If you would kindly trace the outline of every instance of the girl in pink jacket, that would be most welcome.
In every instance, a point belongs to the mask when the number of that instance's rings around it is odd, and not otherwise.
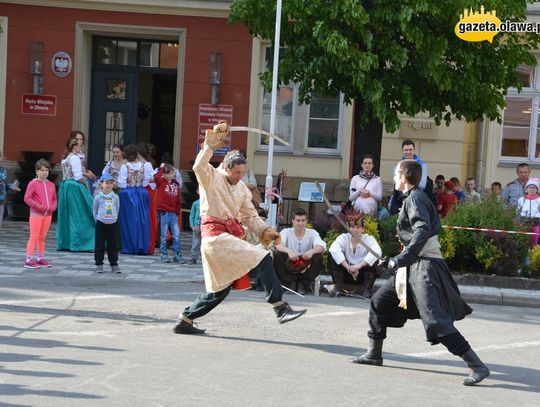
[[[52,218],[52,213],[57,209],[57,198],[55,185],[47,179],[50,169],[50,165],[45,159],[41,159],[36,162],[35,168],[37,177],[31,181],[28,185],[25,193],[24,200],[30,208],[29,227],[30,225],[30,237],[27,244],[26,253],[25,268],[30,268],[51,267],[51,264],[44,259],[45,242]],[[34,250],[37,245],[37,260],[33,259]]]

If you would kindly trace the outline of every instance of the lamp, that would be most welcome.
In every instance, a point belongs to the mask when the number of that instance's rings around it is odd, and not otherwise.
[[[43,82],[42,72],[43,64],[43,49],[44,43],[42,42],[32,41],[30,48],[30,67],[29,71],[33,76],[33,94],[41,95],[43,92],[42,86]]]
[[[218,52],[212,52],[210,55],[209,66],[209,82],[211,86],[212,90],[211,97],[211,104],[216,106],[219,102],[219,86],[221,82],[222,54]]]

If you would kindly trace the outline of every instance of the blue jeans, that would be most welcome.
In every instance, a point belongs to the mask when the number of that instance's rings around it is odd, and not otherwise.
[[[172,247],[173,251],[175,255],[181,255],[180,230],[179,232],[178,218],[175,212],[168,212],[158,211],[159,218],[160,224],[160,253],[163,255],[167,255],[167,230],[170,229],[171,234],[173,242]]]

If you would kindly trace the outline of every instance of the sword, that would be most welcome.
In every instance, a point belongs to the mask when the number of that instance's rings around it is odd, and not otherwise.
[[[305,296],[295,291],[290,289],[287,287],[283,285],[281,285],[281,287],[290,292],[299,296],[303,298],[305,298]]]
[[[316,186],[318,190],[322,196],[326,205],[329,209],[333,209],[332,208],[331,204],[325,194],[319,182],[320,181],[315,181]],[[359,240],[360,244],[370,253],[376,257],[380,261],[384,260],[383,258],[360,239]],[[349,233],[354,236],[354,234],[346,223],[341,218],[337,213],[335,217],[339,222],[344,229]]]
[[[231,132],[238,131],[243,131],[256,133],[264,135],[270,137],[274,138],[277,141],[286,146],[290,146],[290,143],[275,134],[269,132],[264,130],[250,127],[242,126],[229,126],[227,130]]]

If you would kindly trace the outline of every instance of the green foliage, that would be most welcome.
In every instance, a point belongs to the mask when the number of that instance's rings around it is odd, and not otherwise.
[[[379,227],[381,246],[383,256],[394,257],[399,253],[399,241],[397,237],[397,229],[396,231],[398,213],[379,222],[378,227]]]
[[[527,254],[529,238],[525,235],[494,233],[496,232],[480,232],[464,230],[447,229],[442,243],[443,251],[451,249],[447,245],[450,239],[454,242],[454,256],[449,256],[450,252],[444,254],[453,271],[468,271],[472,270],[487,273],[494,273],[500,275],[516,275],[517,271]],[[523,231],[528,230],[528,226],[516,220],[516,213],[515,209],[493,198],[488,198],[477,204],[470,203],[459,205],[442,220],[444,225]]]
[[[364,233],[370,235],[376,239],[379,244],[380,244],[381,240],[378,228],[378,222],[374,218],[370,216],[366,216],[364,220]]]
[[[483,266],[485,270],[489,270],[494,264],[502,258],[502,251],[490,240],[486,238],[481,238],[479,243],[476,247],[474,252],[476,260]]]
[[[540,245],[536,245],[529,251],[530,265],[530,277],[539,278],[540,278]]]
[[[486,2],[475,0],[450,0],[443,2],[416,0],[362,2],[354,0],[287,0],[282,3],[281,42],[288,49],[280,60],[279,81],[282,85],[295,81],[299,86],[299,97],[308,103],[310,93],[333,95],[343,92],[346,102],[361,100],[365,103],[364,114],[358,118],[363,126],[373,121],[384,123],[387,131],[393,132],[400,126],[399,114],[413,115],[426,111],[439,124],[444,120],[448,125],[452,117],[469,121],[481,119],[484,115],[491,120],[500,120],[504,105],[504,94],[509,87],[521,88],[521,83],[515,72],[517,65],[524,63],[534,66],[536,62],[531,52],[538,48],[540,36],[533,33],[508,33],[495,35],[493,42],[465,42],[454,35],[454,28],[465,8],[479,10],[481,3],[488,10],[495,10],[500,20],[523,21],[526,17],[526,6],[533,0],[493,0]],[[276,2],[272,0],[235,0],[231,6],[230,22],[245,23],[251,34],[273,41],[276,10]],[[270,87],[272,72],[266,72],[261,77],[266,87]]]
[[[439,235],[439,242],[441,246],[441,250],[443,257],[447,262],[454,258],[456,250],[456,246],[455,235],[450,229],[443,229]]]
[[[323,240],[325,241],[327,249],[322,255],[323,259],[323,270],[328,273],[328,256],[330,256],[328,250],[333,242],[335,241],[337,237],[343,233],[341,230],[337,229],[332,229],[328,230]]]

